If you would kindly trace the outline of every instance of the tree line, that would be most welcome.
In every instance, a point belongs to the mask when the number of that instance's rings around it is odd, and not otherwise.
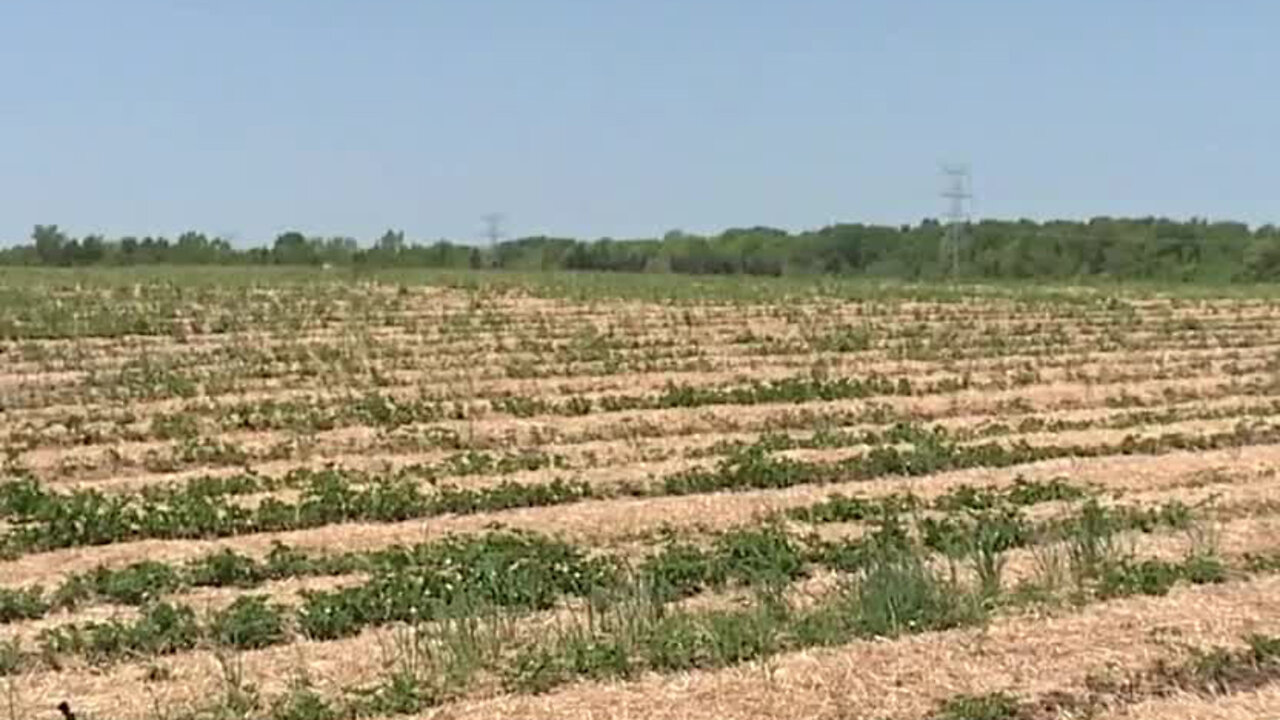
[[[659,238],[580,240],[540,236],[515,239],[484,248],[442,240],[428,243],[407,241],[403,232],[388,231],[366,247],[350,237],[315,237],[296,232],[281,233],[268,247],[236,248],[224,239],[190,231],[172,240],[162,237],[71,237],[54,225],[36,225],[29,243],[0,250],[0,264],[42,266],[142,265],[146,264],[293,265],[551,270],[555,269],[693,274],[793,275],[814,274],[860,275],[915,280],[943,277],[954,272],[970,278],[1064,278],[1096,276],[1123,279],[1224,282],[1280,279],[1280,229],[1271,225],[1252,228],[1243,223],[1155,218],[1122,219],[1105,217],[1082,221],[985,220],[964,225],[958,266],[939,251],[946,228],[935,220],[900,226],[843,224],[797,233],[766,227],[736,228],[705,236],[672,231]]]

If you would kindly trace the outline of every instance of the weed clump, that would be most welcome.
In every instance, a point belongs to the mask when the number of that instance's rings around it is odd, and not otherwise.
[[[230,606],[214,615],[210,624],[209,633],[216,642],[222,645],[242,650],[262,648],[282,642],[286,639],[285,615],[281,607],[269,603],[265,597],[246,595],[237,598]]]

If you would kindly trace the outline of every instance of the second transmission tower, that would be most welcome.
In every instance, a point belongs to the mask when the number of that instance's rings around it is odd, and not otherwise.
[[[969,206],[972,199],[971,176],[969,166],[962,164],[947,164],[942,167],[948,183],[941,195],[949,201],[946,219],[946,226],[940,249],[940,259],[947,266],[952,277],[959,275],[962,252],[965,241],[966,229],[970,219]]]
[[[494,212],[486,214],[482,218],[485,225],[485,237],[491,250],[502,240],[503,236],[502,224],[505,219],[503,214]]]

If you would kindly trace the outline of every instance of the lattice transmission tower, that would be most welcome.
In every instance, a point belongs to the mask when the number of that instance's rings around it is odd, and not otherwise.
[[[954,164],[943,164],[942,170],[946,178],[946,185],[941,195],[948,200],[945,231],[940,245],[940,260],[948,267],[950,275],[954,277],[959,275],[962,253],[967,243],[967,229],[970,219],[970,207],[973,196],[970,167],[966,164]]]
[[[506,218],[502,213],[492,212],[481,216],[485,226],[484,235],[490,249],[494,248],[503,238],[503,232],[502,225]]]

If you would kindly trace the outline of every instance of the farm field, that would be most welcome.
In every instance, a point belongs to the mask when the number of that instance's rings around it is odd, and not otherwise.
[[[588,718],[1255,718],[1280,714],[1280,298],[1258,291],[876,285],[854,282],[577,275],[224,271],[0,271],[0,678],[4,718],[59,718],[59,701],[87,719]]]

